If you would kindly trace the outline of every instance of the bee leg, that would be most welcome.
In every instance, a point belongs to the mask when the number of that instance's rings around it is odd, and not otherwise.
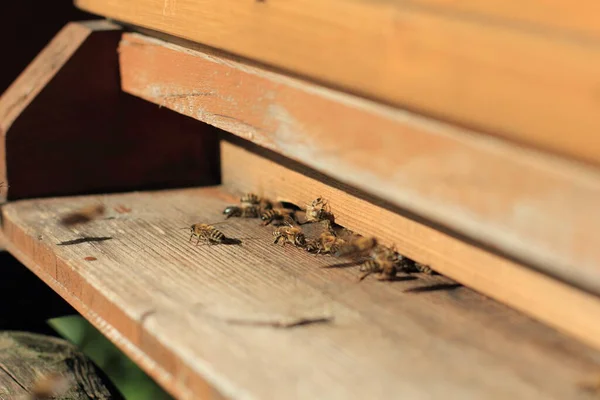
[[[196,245],[198,245],[200,241],[200,236],[198,236],[197,239]]]
[[[189,239],[189,241],[190,243],[192,239],[194,235],[194,234],[192,233]]]
[[[366,272],[365,272],[360,276],[358,281],[360,282],[364,280],[367,277],[373,273],[372,271],[368,271]]]

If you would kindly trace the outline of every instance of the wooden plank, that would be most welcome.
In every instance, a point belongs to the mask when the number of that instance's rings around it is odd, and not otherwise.
[[[600,82],[600,45],[597,40],[586,40],[541,30],[521,28],[512,24],[491,24],[489,18],[467,18],[426,8],[412,7],[403,1],[337,0],[305,0],[301,2],[261,1],[239,1],[155,0],[75,0],[76,4],[85,10],[208,45],[372,98],[550,151],[595,163],[600,162],[600,115],[597,111],[597,88]]]
[[[473,0],[450,1],[446,0],[412,0],[410,5],[428,7],[432,11],[443,13],[450,13],[456,17],[473,18],[486,21],[491,24],[509,25],[516,29],[530,29],[544,32],[549,35],[558,34],[578,35],[582,37],[600,38],[600,28],[598,16],[600,8],[597,2],[593,0],[586,0],[578,1],[576,6],[571,6],[560,0],[547,0],[542,3],[534,0],[527,0],[516,2],[510,2],[499,0],[489,0],[483,1]]]
[[[59,398],[77,400],[99,399],[106,400],[123,400],[123,398],[110,382],[84,354],[74,345],[64,340],[51,336],[15,331],[1,331],[0,336],[0,399],[13,400],[21,400]]]
[[[600,315],[600,298],[504,258],[495,255],[417,221],[380,206],[373,198],[363,200],[353,195],[353,190],[323,177],[319,181],[313,178],[315,174],[305,169],[291,170],[270,160],[230,143],[222,142],[222,170],[223,184],[234,194],[257,191],[264,196],[275,198],[303,206],[319,196],[323,196],[330,201],[337,223],[359,233],[378,237],[386,244],[396,246],[399,252],[413,259],[431,266],[437,271],[457,281],[527,314],[591,345],[600,348],[600,324],[591,323],[590,315]]]
[[[214,184],[218,182],[218,145],[215,129],[183,118],[168,110],[161,110],[122,92],[120,88],[117,48],[121,35],[120,27],[106,21],[89,21],[67,24],[0,98],[0,182],[9,183],[9,188],[0,188],[0,199],[15,199],[59,195]]]
[[[221,210],[234,199],[217,188],[21,201],[5,205],[2,210],[10,250],[127,352],[134,355],[143,367],[178,398],[360,398],[497,398],[584,399],[589,397],[576,383],[596,367],[600,354],[483,296],[439,276],[383,283],[374,279],[356,283],[359,272],[353,269],[323,268],[336,260],[310,255],[298,249],[273,245],[271,228],[260,227],[256,220],[231,219],[218,227],[228,235],[242,239],[242,246],[196,246],[188,242],[188,233],[180,228],[195,222],[218,222],[222,217]],[[101,201],[109,211],[122,205],[132,210],[126,214],[113,213],[114,219],[99,219],[74,229],[59,225],[62,214]],[[241,323],[289,321],[300,318],[321,316],[334,318],[328,323],[289,328],[245,325]],[[112,238],[69,245],[58,244],[86,236]]]
[[[126,34],[120,46],[122,84],[125,91],[213,125],[305,164],[329,175],[380,197],[396,205],[538,267],[544,271],[600,293],[600,250],[594,239],[600,235],[600,214],[596,211],[600,192],[600,175],[596,169],[581,166],[497,140],[481,137],[470,131],[453,127],[267,71],[211,53],[190,50],[136,34]]]

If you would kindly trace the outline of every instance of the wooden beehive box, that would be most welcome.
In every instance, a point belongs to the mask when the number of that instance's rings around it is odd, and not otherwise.
[[[600,372],[600,299],[600,248],[594,245],[600,229],[599,117],[594,89],[600,76],[600,50],[595,18],[582,6],[565,15],[557,8],[529,14],[527,5],[427,2],[308,0],[299,4],[280,1],[122,1],[76,0],[81,9],[115,20],[71,23],[64,28],[0,98],[1,180],[10,184],[2,211],[5,246],[177,398],[590,398],[583,384]],[[222,210],[248,192],[302,206],[321,196],[328,199],[338,224],[363,235],[374,236],[407,257],[432,267],[439,275],[401,274],[393,282],[358,281],[357,267],[333,268],[336,259],[273,244],[272,230],[251,219],[228,219],[218,228],[243,242],[234,246],[193,246],[183,228],[198,222],[222,222]],[[105,208],[103,217],[75,227],[61,225],[61,216],[96,204]],[[300,324],[313,318],[325,323]]]

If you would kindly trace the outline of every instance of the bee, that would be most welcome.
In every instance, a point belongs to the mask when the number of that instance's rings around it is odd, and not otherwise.
[[[273,204],[268,199],[262,198],[257,195],[253,193],[247,193],[242,195],[240,199],[240,204],[241,202],[242,207],[248,207],[257,206],[261,211],[268,210],[273,208]]]
[[[358,237],[353,240],[349,243],[343,245],[333,254],[337,257],[354,257],[368,254],[372,250],[377,246],[377,239],[373,237]]]
[[[378,280],[394,280],[397,274],[398,270],[396,263],[390,260],[383,260],[379,261],[374,259],[366,260],[360,267],[360,271],[364,273],[360,276],[359,281],[365,280],[364,279],[373,273],[380,273]]]
[[[52,399],[65,395],[69,390],[72,384],[72,382],[66,377],[57,373],[52,373],[37,379],[34,384],[29,398],[33,400]]]
[[[105,206],[101,204],[98,204],[85,207],[78,210],[67,214],[61,218],[61,223],[66,226],[89,222],[98,217],[104,214],[105,210]]]
[[[263,212],[260,217],[263,222],[262,223],[263,227],[272,223],[279,225],[288,224],[292,224],[296,222],[295,214],[292,210],[278,209],[271,209]]]
[[[306,222],[317,222],[323,220],[329,220],[333,222],[334,218],[327,200],[326,200],[321,197],[319,197],[310,204],[306,204]]]
[[[257,205],[260,203],[261,199],[259,196],[253,193],[246,193],[241,196],[240,201],[243,205]]]
[[[374,273],[380,273],[378,280],[394,280],[400,268],[400,264],[403,258],[392,248],[389,248],[384,246],[377,246],[372,249],[371,254],[372,258],[364,262],[360,267],[360,271],[363,273],[359,279],[361,281],[371,274]]]
[[[318,239],[312,241],[307,244],[306,249],[308,252],[320,254],[325,254],[334,253],[338,252],[341,247],[345,245],[345,241],[328,232],[323,232]]]
[[[255,205],[250,205],[246,206],[239,207],[235,206],[229,206],[224,209],[223,214],[226,215],[226,219],[231,217],[250,218],[258,218],[260,214],[259,206]]]
[[[215,244],[221,244],[226,243],[228,238],[220,231],[213,226],[209,224],[204,224],[199,223],[191,225],[190,230],[191,233],[189,241],[191,241],[194,236],[198,239],[196,243],[197,244],[202,241],[210,245]]]
[[[429,275],[434,275],[437,273],[428,266],[424,264],[419,263],[411,259],[403,258],[402,263],[403,269],[410,273],[410,272],[423,273]]]
[[[277,228],[273,232],[273,236],[275,237],[274,244],[282,243],[282,247],[287,243],[291,244],[298,247],[306,247],[306,239],[304,234],[300,228],[289,225]]]

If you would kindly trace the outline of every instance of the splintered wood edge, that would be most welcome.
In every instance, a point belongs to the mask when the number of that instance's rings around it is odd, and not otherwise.
[[[0,144],[0,182],[7,183],[6,158],[6,146],[4,141],[7,133],[14,121],[28,108],[35,98],[92,34],[98,32],[120,30],[120,27],[108,21],[102,20],[70,22],[61,29],[61,30],[36,57],[0,97],[0,136],[2,140]],[[1,190],[0,198],[6,199],[6,190]]]
[[[515,24],[490,23],[489,18],[480,18],[445,12],[442,7],[420,7],[400,1],[336,0],[308,0],[298,3],[271,1],[247,1],[242,3],[232,0],[198,2],[194,0],[160,1],[136,0],[77,0],[75,4],[85,10],[129,23],[191,40],[362,95],[484,131],[499,136],[598,164],[600,160],[600,140],[596,134],[600,128],[595,88],[599,80],[600,48],[594,41],[561,32],[549,32]]]
[[[46,245],[36,244],[23,229],[8,219],[4,219],[3,234],[10,236],[11,240],[5,242],[7,250],[39,277],[50,287],[70,304],[87,320],[175,398],[188,399],[196,398],[192,395],[201,393],[203,399],[211,399],[220,400],[224,399],[211,385],[191,370],[159,342],[149,335],[144,333],[143,320],[136,320],[94,287],[91,283],[84,280],[63,260],[58,259]],[[54,265],[54,276],[47,272],[45,266],[38,264],[35,260],[40,257]],[[69,278],[70,288],[66,287],[55,278],[59,270]],[[94,309],[74,292],[72,288],[76,288],[80,295],[84,293],[86,298],[94,300]],[[198,379],[187,379],[185,383],[174,380],[174,370],[178,376],[194,376]],[[153,349],[152,356],[147,352],[149,348]],[[139,347],[143,343],[145,352]]]
[[[600,317],[600,298],[524,266],[495,255],[413,220],[360,199],[345,191],[294,171],[231,143],[223,141],[221,145],[222,174],[223,184],[231,193],[237,195],[247,192],[254,192],[262,196],[293,203],[303,207],[320,195],[329,201],[337,223],[360,234],[377,236],[386,245],[395,245],[400,254],[430,266],[435,270],[475,290],[523,312],[528,315],[588,344],[600,350],[600,319],[594,317]]]
[[[125,34],[119,48],[122,83],[124,91],[217,127],[300,162],[480,242],[489,245],[555,276],[590,290],[600,292],[600,249],[593,238],[600,236],[600,215],[597,211],[597,200],[600,196],[600,174],[597,170],[462,129],[425,119],[412,114],[327,89],[242,63],[206,50],[193,50],[137,34]]]

